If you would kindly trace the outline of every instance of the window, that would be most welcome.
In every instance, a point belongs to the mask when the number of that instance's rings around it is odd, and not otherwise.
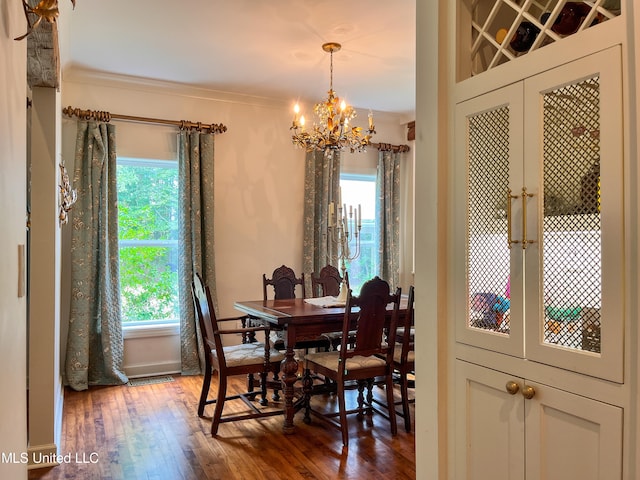
[[[361,241],[361,248],[359,256],[355,259],[347,262],[347,268],[350,287],[357,296],[363,283],[376,275],[378,271],[377,264],[377,256],[375,244],[375,229],[376,179],[375,175],[365,175],[341,173],[340,178],[340,184],[343,204],[355,206],[360,205],[362,218]],[[355,251],[353,243],[350,248]]]
[[[119,158],[117,164],[119,245],[120,249],[120,283],[123,326],[151,325],[177,323],[179,318],[178,283],[178,168],[177,161],[150,160]]]

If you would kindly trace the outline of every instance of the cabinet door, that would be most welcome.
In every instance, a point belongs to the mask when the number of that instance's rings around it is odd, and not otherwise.
[[[617,407],[546,386],[527,382],[535,391],[535,396],[530,400],[525,400],[526,462],[526,480],[561,479],[604,480],[620,480],[622,476],[622,450],[623,420],[622,409]]]
[[[455,419],[456,423],[456,457],[454,478],[461,480],[516,480],[524,478],[524,399],[518,391],[511,395],[506,388],[507,382],[515,381],[519,385],[523,384],[522,380],[503,373],[466,362],[457,360],[456,365]]]
[[[455,467],[454,478],[468,480],[517,480],[572,479],[613,480],[622,478],[623,413],[621,408],[464,361],[456,360],[455,421]],[[533,397],[524,399],[523,390],[532,388]]]
[[[619,47],[613,47],[525,80],[525,186],[534,196],[527,199],[526,229],[535,242],[527,246],[525,257],[525,279],[526,357],[536,361],[619,382],[623,381],[623,253],[623,185],[621,52]]]
[[[454,217],[454,274],[455,284],[454,315],[456,319],[456,340],[462,342],[522,357],[524,353],[523,322],[522,270],[523,248],[510,248],[509,240],[522,238],[522,223],[509,222],[507,212],[511,208],[512,217],[522,218],[521,212],[522,204],[509,198],[509,192],[520,192],[523,185],[523,84],[519,83],[464,102],[456,106],[456,143],[454,181],[455,208]]]

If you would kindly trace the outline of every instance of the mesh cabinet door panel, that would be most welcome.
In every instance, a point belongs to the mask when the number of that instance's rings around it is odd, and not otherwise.
[[[522,84],[516,84],[459,104],[456,111],[456,126],[460,136],[466,139],[464,145],[457,145],[455,178],[460,192],[456,197],[460,202],[456,212],[456,223],[464,242],[456,244],[456,258],[461,288],[457,291],[460,296],[456,300],[457,340],[463,342],[518,356],[523,356],[522,313],[522,249],[509,244],[509,239],[521,239],[522,223],[509,221],[508,214],[514,219],[521,215],[521,202],[511,193],[521,191],[523,184],[522,151]]]
[[[526,283],[535,296],[526,300],[526,350],[528,358],[614,381],[622,381],[624,293],[623,177],[621,72],[619,47],[614,47],[528,79],[525,84],[525,111],[533,114],[526,116],[525,130],[534,132],[537,140],[527,146],[525,162],[538,165],[541,194],[537,215],[540,220],[537,235],[538,258],[526,259]]]

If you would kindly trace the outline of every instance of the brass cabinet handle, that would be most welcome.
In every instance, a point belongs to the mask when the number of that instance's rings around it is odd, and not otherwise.
[[[526,399],[532,399],[535,395],[535,388],[529,385],[525,385],[522,390],[522,394],[525,398]]]
[[[506,390],[509,394],[514,395],[519,391],[519,384],[513,381],[510,381],[506,383]]]
[[[512,191],[509,187],[507,190],[507,202],[506,206],[507,214],[507,239],[508,247],[510,250],[513,244],[521,243],[519,240],[512,240],[512,209],[511,204],[511,200],[519,197],[516,195],[512,195]]]
[[[526,227],[527,211],[527,198],[531,198],[535,195],[527,192],[526,187],[522,187],[522,200],[523,204],[522,207],[523,211],[522,218],[522,236],[523,234],[522,243],[522,248],[526,250],[527,244],[535,243],[535,240],[527,240],[527,231]]]

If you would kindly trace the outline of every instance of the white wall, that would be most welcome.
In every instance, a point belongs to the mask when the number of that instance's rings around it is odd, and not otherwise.
[[[448,319],[445,300],[447,277],[446,254],[447,207],[446,202],[448,153],[447,149],[449,121],[447,113],[450,100],[447,86],[452,83],[447,38],[450,26],[447,16],[454,7],[449,0],[439,0],[431,2],[416,2],[417,33],[416,44],[416,75],[415,208],[415,282],[416,288],[415,317],[416,341],[421,347],[416,352],[416,377],[420,379],[416,384],[416,411],[415,428],[416,450],[416,477],[422,479],[447,479],[447,378],[446,354]]]
[[[59,353],[60,309],[60,228],[58,217],[60,146],[60,95],[53,87],[33,87],[30,132],[30,196],[31,218],[29,260],[30,269],[29,300],[29,450],[39,456],[59,453],[62,418],[63,394]]]
[[[0,478],[14,479],[27,478],[26,464],[20,463],[20,455],[27,452],[26,341],[26,296],[18,296],[19,260],[18,251],[20,246],[26,246],[26,120],[27,85],[26,80],[26,41],[17,42],[12,39],[23,34],[26,27],[22,5],[16,1],[0,0],[0,61],[2,73],[0,77],[0,206],[2,213],[0,240],[0,360],[3,366],[0,372],[0,383],[2,387],[0,398],[0,453],[4,455],[16,454],[16,463],[0,462]]]
[[[215,152],[215,229],[217,289],[220,315],[224,317],[240,314],[232,307],[235,301],[262,298],[262,273],[270,273],[283,263],[301,273],[302,265],[304,151],[292,146],[289,129],[293,115],[290,103],[270,99],[249,97],[175,86],[170,84],[119,78],[111,76],[89,76],[82,72],[64,72],[62,91],[63,105],[115,113],[173,120],[200,121],[204,123],[224,123],[229,131],[216,137]],[[127,122],[116,122],[118,155],[160,158],[175,158],[175,128]],[[142,374],[150,364],[166,362],[166,358],[150,359],[147,353],[176,352],[177,336],[163,335],[152,342],[156,347],[139,347],[140,339],[125,340],[125,357],[128,373]],[[400,118],[394,115],[376,113],[376,141],[395,144],[406,143],[405,126]],[[75,141],[75,120],[65,119],[63,123],[63,156],[69,168],[73,162],[73,148]],[[378,150],[370,149],[355,161],[376,162]],[[358,119],[366,123],[366,112],[362,111]],[[68,303],[68,293],[63,292],[63,302]],[[158,371],[168,371],[166,363]]]

